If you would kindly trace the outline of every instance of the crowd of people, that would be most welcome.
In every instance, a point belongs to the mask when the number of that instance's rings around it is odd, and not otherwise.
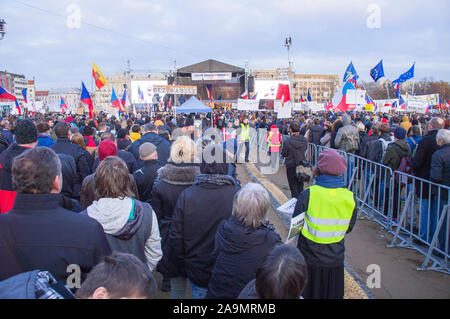
[[[344,173],[352,168],[337,151],[351,153],[394,170],[409,168],[405,172],[435,183],[450,186],[450,115],[437,116],[354,113],[337,115],[330,113],[296,113],[291,119],[277,119],[275,113],[216,110],[209,115],[131,114],[125,118],[101,114],[90,120],[85,115],[43,114],[2,117],[0,124],[0,298],[33,296],[39,298],[155,298],[158,288],[153,273],[158,272],[162,277],[160,289],[176,299],[189,298],[188,285],[194,298],[344,298],[344,235],[351,231],[356,221],[356,198],[345,186]],[[270,202],[267,190],[258,183],[241,184],[236,172],[237,164],[254,159],[252,140],[254,131],[257,149],[268,153],[273,174],[283,158],[291,194],[297,201],[293,217],[306,212],[305,222],[296,247],[285,245],[267,218]],[[419,236],[428,241],[439,212],[433,211],[434,199],[428,204],[429,195],[421,190],[422,206]],[[318,155],[318,162],[311,176],[298,171],[308,166],[307,153],[308,143],[329,147]],[[71,274],[67,269],[72,264],[80,268],[80,286],[67,288]],[[305,181],[314,180],[314,185],[305,189]],[[442,194],[440,201],[449,201]]]

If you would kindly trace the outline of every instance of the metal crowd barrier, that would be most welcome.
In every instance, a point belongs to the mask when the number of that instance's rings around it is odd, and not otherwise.
[[[347,188],[353,192],[357,201],[358,209],[358,218],[363,218],[360,213],[364,213],[368,218],[383,226],[386,230],[394,235],[392,242],[388,247],[404,247],[417,250],[425,256],[425,260],[419,270],[435,270],[450,274],[449,259],[450,233],[449,210],[450,187],[439,184],[397,171],[393,172],[391,168],[350,153],[346,153],[341,150],[336,150],[347,159],[348,169],[344,176]],[[317,165],[319,153],[329,147],[308,143],[307,158],[313,165]]]

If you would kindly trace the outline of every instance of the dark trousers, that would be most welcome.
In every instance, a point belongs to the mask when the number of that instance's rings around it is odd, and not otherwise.
[[[292,198],[297,198],[302,191],[303,193],[303,186],[304,188],[303,182],[299,182],[297,178],[296,168],[295,167],[291,168],[286,167],[287,181],[288,179],[289,186],[291,193]]]

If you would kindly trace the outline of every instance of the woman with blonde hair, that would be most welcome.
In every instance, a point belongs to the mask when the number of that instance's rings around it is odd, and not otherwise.
[[[94,162],[94,158],[88,150],[86,145],[85,140],[82,134],[78,133],[72,135],[71,140],[72,143],[77,145],[81,147],[88,163],[89,169],[91,173],[92,171],[92,170]]]
[[[200,174],[200,167],[194,159],[195,149],[195,144],[193,140],[187,136],[180,135],[171,146],[170,153],[170,157],[167,164],[158,170],[158,176],[154,184],[152,192],[152,205],[158,218],[163,252],[163,257],[157,267],[157,271],[163,275],[162,291],[167,291],[171,290],[171,298],[179,299],[185,297],[186,283],[186,276],[182,266],[173,264],[166,257],[168,243],[167,238],[172,219],[175,206],[181,192],[194,183],[194,179],[196,175]]]

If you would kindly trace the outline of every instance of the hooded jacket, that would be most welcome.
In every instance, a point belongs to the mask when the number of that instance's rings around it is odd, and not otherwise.
[[[322,136],[322,134],[324,130],[322,126],[318,125],[315,125],[310,128],[309,137],[309,142],[314,144],[316,145],[320,145],[320,140]]]
[[[137,169],[141,168],[144,165],[142,160],[140,160],[139,153],[139,149],[140,145],[146,142],[150,142],[156,146],[158,155],[158,159],[162,166],[166,164],[170,156],[170,149],[171,143],[153,132],[149,132],[144,134],[141,138],[135,141],[128,147],[128,151],[133,154],[137,162]]]
[[[197,286],[207,289],[215,259],[213,255],[216,230],[221,221],[231,216],[232,212],[233,198],[240,188],[232,177],[227,175],[211,174],[201,174],[196,177],[193,185],[182,192],[179,197],[174,212],[173,220],[169,232],[167,257],[176,265],[184,264],[187,277]]]
[[[101,198],[88,207],[86,211],[89,216],[99,222],[102,226],[111,249],[120,252],[133,254],[146,264],[152,272],[162,256],[160,241],[159,230],[155,214],[150,205],[131,198]]]
[[[401,139],[391,143],[387,146],[385,154],[382,161],[383,165],[388,166],[394,171],[398,169],[400,165],[402,157],[408,156],[410,159],[411,155],[411,151],[408,143],[405,139]]]
[[[216,258],[209,283],[206,299],[218,298],[227,299],[236,299],[241,291],[250,281],[256,277],[256,271],[264,256],[271,251],[276,244],[281,243],[281,238],[274,230],[273,226],[269,224],[264,224],[257,228],[247,228],[238,220],[233,215],[222,222],[218,228],[215,238],[215,248],[213,253]]]
[[[287,168],[294,168],[298,166],[302,161],[306,160],[307,140],[303,135],[298,134],[292,136],[284,142],[282,147],[281,154],[282,157],[286,158],[285,163]]]

